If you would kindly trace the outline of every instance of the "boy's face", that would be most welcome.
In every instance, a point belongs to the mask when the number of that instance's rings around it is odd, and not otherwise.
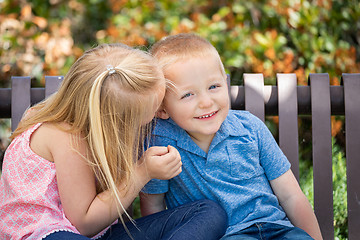
[[[166,77],[174,83],[175,87],[170,86],[165,95],[164,104],[165,116],[169,117],[173,120],[189,134],[193,139],[201,142],[211,140],[225,119],[229,110],[229,101],[228,88],[226,78],[220,70],[219,60],[214,55],[207,58],[189,58],[189,60],[177,62],[169,67],[166,71]]]

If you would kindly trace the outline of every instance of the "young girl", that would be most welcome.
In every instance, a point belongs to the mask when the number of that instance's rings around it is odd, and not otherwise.
[[[217,239],[224,233],[226,226],[226,215],[222,209],[211,201],[200,201],[145,217],[125,224],[121,216],[130,205],[144,185],[152,178],[169,179],[180,173],[182,163],[178,152],[172,147],[153,147],[148,149],[138,161],[142,144],[151,128],[149,124],[163,99],[165,90],[165,82],[162,72],[152,57],[141,51],[120,44],[100,45],[86,53],[75,62],[64,79],[58,92],[29,110],[12,136],[12,141],[5,154],[3,170],[0,183],[0,239],[88,239],[95,236],[101,239]],[[119,216],[123,224],[116,223]]]

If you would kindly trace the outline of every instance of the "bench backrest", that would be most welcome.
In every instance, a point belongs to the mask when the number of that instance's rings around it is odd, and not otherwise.
[[[294,174],[299,180],[299,147],[298,120],[299,115],[311,115],[312,123],[312,143],[314,186],[314,210],[319,222],[324,239],[334,239],[333,189],[332,180],[332,154],[331,131],[331,115],[345,115],[345,121],[347,180],[348,231],[350,240],[360,239],[360,173],[360,142],[358,138],[360,134],[360,74],[342,74],[342,86],[330,86],[329,74],[309,74],[309,86],[297,86],[297,79],[295,74],[277,74],[277,86],[264,86],[264,79],[262,74],[244,74],[244,86],[233,86],[229,87],[232,109],[248,110],[265,122],[265,115],[274,115],[279,117],[279,145],[291,163]],[[62,81],[62,77],[52,76],[45,76],[45,88],[30,88],[30,77],[13,77],[11,92],[11,111],[12,129],[14,130],[26,108],[54,92]],[[0,107],[7,108],[6,104]],[[9,93],[4,92],[4,96]]]
[[[39,102],[53,93],[57,90],[63,78],[62,76],[45,76],[45,88],[31,88],[31,81],[30,77],[12,77],[11,80],[12,84],[11,91],[11,125],[12,131],[14,131],[22,117],[26,109],[30,106],[34,104]]]
[[[347,170],[348,231],[350,240],[360,239],[360,142],[358,138],[360,134],[360,74],[342,74],[342,86],[330,86],[329,74],[309,74],[309,86],[297,86],[296,74],[277,74],[277,86],[264,86],[264,79],[262,74],[244,74],[244,86],[231,86],[232,109],[240,109],[245,108],[264,121],[266,113],[279,116],[279,145],[292,164],[292,171],[299,180],[299,160],[298,115],[311,115],[312,123],[312,143],[314,190],[314,210],[319,222],[324,239],[334,239],[332,167],[331,120],[331,115],[345,115],[346,158]]]

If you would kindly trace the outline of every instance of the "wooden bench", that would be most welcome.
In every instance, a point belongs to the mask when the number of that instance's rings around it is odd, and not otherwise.
[[[244,74],[244,86],[229,86],[232,109],[248,110],[264,121],[266,116],[278,116],[279,122],[279,145],[292,164],[292,171],[299,180],[299,133],[298,118],[302,115],[311,115],[312,127],[312,149],[314,184],[314,210],[319,222],[322,233],[325,240],[334,239],[334,229],[332,168],[331,115],[338,115],[345,116],[345,131],[347,172],[348,240],[360,240],[360,139],[360,81],[360,74],[342,74],[341,86],[330,86],[329,74],[309,74],[309,86],[297,86],[297,79],[295,74],[277,74],[277,86],[264,85],[264,79],[262,74]],[[15,129],[23,113],[28,106],[40,101],[55,91],[63,77],[53,76],[45,76],[45,88],[31,88],[29,77],[12,77],[12,89],[0,89],[0,118],[11,118],[12,130]]]

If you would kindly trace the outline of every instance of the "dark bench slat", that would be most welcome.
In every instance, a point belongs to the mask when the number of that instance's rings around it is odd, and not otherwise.
[[[245,109],[253,114],[263,121],[265,121],[265,117],[264,96],[264,79],[263,74],[244,74],[244,78],[245,98]]]
[[[11,95],[11,127],[13,132],[15,130],[25,111],[30,105],[31,103],[31,94],[30,96],[31,82],[30,77],[12,77],[11,80],[12,80]]]
[[[12,77],[11,82],[12,80],[11,95],[11,126],[13,132],[18,125],[18,124],[22,117],[26,109],[32,105],[39,102],[53,93],[57,90],[63,78],[62,76],[46,76],[45,79],[46,84],[45,89],[45,95],[43,88],[31,88],[31,81],[30,77]]]
[[[297,81],[296,74],[277,74],[278,103],[279,129],[279,145],[282,150],[287,157],[291,164],[291,168],[297,180],[299,181],[299,164],[298,141],[298,118],[297,95]]]
[[[319,222],[319,223],[324,239],[334,239],[333,212],[333,198],[332,175],[332,158],[331,135],[331,115],[329,74],[309,74],[309,82],[311,89],[312,126],[313,167],[314,175],[314,210]]]
[[[245,108],[245,97],[244,88],[245,87],[241,86],[234,85],[230,87],[230,93],[231,105],[231,109],[236,110],[244,110]]]
[[[277,86],[265,85],[264,90],[265,112],[266,116],[278,116],[278,103]],[[330,86],[331,103],[332,115],[344,115],[344,105],[343,86]],[[297,86],[298,104],[298,109],[299,115],[311,115],[310,106],[310,86]],[[11,88],[0,88],[0,118],[11,118]],[[231,108],[238,110],[245,110],[245,99],[244,86],[236,86],[231,86]],[[40,101],[44,98],[45,94],[45,88],[31,88],[31,103],[34,104]]]
[[[343,74],[342,77],[344,87],[345,115],[346,113],[345,122],[346,150],[347,174],[347,185],[348,217],[348,226],[349,240],[356,240],[360,239],[360,233],[359,229],[360,225],[360,177],[359,173],[360,165],[360,139],[359,141],[360,132],[360,74]]]
[[[63,79],[63,76],[45,76],[45,96],[46,98],[50,96],[53,93],[57,91]]]
[[[0,88],[0,118],[10,118],[11,116],[11,89],[9,88]]]

